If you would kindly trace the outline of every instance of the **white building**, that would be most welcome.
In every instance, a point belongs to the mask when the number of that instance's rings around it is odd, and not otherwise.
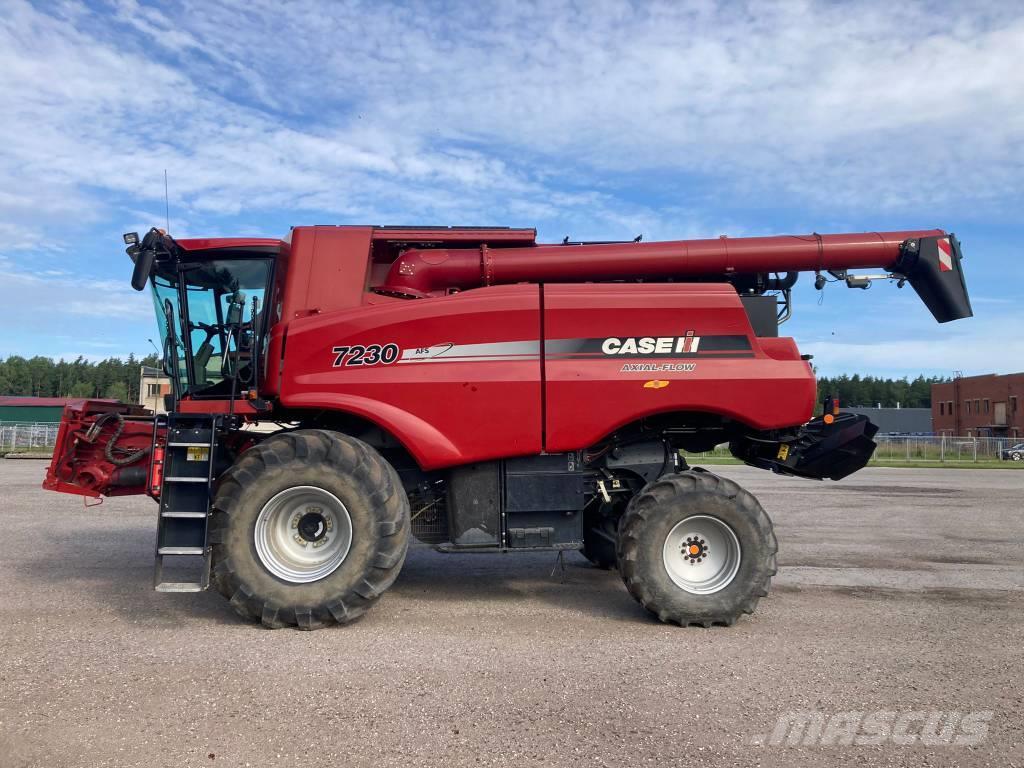
[[[140,372],[139,403],[155,413],[165,413],[164,396],[171,393],[170,380],[160,369],[143,365]]]

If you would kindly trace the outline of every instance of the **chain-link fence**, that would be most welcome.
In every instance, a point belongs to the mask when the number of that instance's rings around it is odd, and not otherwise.
[[[1013,452],[1012,447],[1024,444],[1024,438],[984,438],[941,436],[886,436],[875,436],[877,446],[872,461],[973,463],[1003,460],[1015,460],[1015,455],[1021,455],[1019,461],[1024,464],[1024,449]],[[44,451],[54,447],[60,423],[26,423],[0,422],[0,454],[22,451]],[[711,451],[689,455],[696,458],[722,458],[731,456],[727,445],[720,445]]]
[[[1024,443],[1024,438],[1017,439],[940,436],[876,436],[875,441],[878,445],[872,458],[877,461],[901,461],[912,462],[916,461],[935,462],[982,462],[1012,459],[1012,447]]]
[[[42,452],[54,448],[60,423],[36,423],[0,422],[0,454],[24,451],[34,452],[38,451]]]

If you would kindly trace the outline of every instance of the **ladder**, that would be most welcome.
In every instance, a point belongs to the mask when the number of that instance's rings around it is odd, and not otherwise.
[[[219,422],[221,417],[216,415],[171,414],[158,418],[153,438],[166,425],[166,442],[159,500],[159,513],[155,560],[154,589],[159,592],[199,592],[208,589],[211,569],[211,552],[207,539]],[[164,558],[168,557],[201,559],[196,581],[163,581]]]

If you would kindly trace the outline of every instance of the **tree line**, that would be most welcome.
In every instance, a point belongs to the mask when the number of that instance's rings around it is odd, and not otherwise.
[[[130,354],[126,360],[114,357],[92,363],[79,356],[75,361],[57,360],[40,356],[29,358],[13,356],[0,360],[0,395],[18,395],[50,397],[112,398],[127,402],[139,402],[140,366],[160,367],[156,355],[151,354],[140,359]],[[912,380],[843,374],[837,377],[819,377],[818,382],[819,401],[829,394],[839,397],[841,406],[870,407],[880,403],[883,407],[931,407],[931,384],[950,380],[946,378],[919,376]]]
[[[896,379],[844,374],[837,377],[818,377],[819,401],[830,395],[839,398],[840,407],[873,407],[880,404],[884,407],[931,407],[931,384],[949,381],[949,378],[919,376],[913,379]]]
[[[96,362],[87,361],[81,356],[72,361],[58,360],[40,356],[29,358],[13,356],[0,360],[0,395],[52,397],[109,398],[127,402],[139,402],[140,366],[160,367],[155,353],[139,359],[132,354],[125,360],[114,357]]]

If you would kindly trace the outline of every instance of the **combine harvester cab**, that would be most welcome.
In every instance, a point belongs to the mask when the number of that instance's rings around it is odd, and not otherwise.
[[[630,593],[660,620],[685,625],[732,624],[766,594],[775,571],[776,542],[770,519],[756,499],[729,479],[687,466],[682,456],[728,443],[734,455],[753,466],[810,479],[840,479],[862,468],[873,454],[875,428],[866,417],[842,412],[829,396],[822,415],[812,418],[818,398],[810,360],[778,328],[792,315],[792,290],[801,272],[812,272],[817,289],[830,282],[865,289],[875,280],[909,283],[940,324],[972,316],[956,237],[939,230],[669,241],[536,244],[533,229],[419,227],[295,227],[286,239],[236,238],[174,240],[161,230],[125,235],[136,290],[152,290],[170,389],[166,414],[154,415],[136,406],[94,401],[66,409],[44,488],[88,497],[145,494],[157,501],[155,589],[171,592],[217,589],[240,615],[270,627],[346,624],[364,613],[396,579],[412,536],[445,552],[578,551],[598,567],[618,568]],[[164,581],[163,558],[189,556],[200,571],[192,581]]]

